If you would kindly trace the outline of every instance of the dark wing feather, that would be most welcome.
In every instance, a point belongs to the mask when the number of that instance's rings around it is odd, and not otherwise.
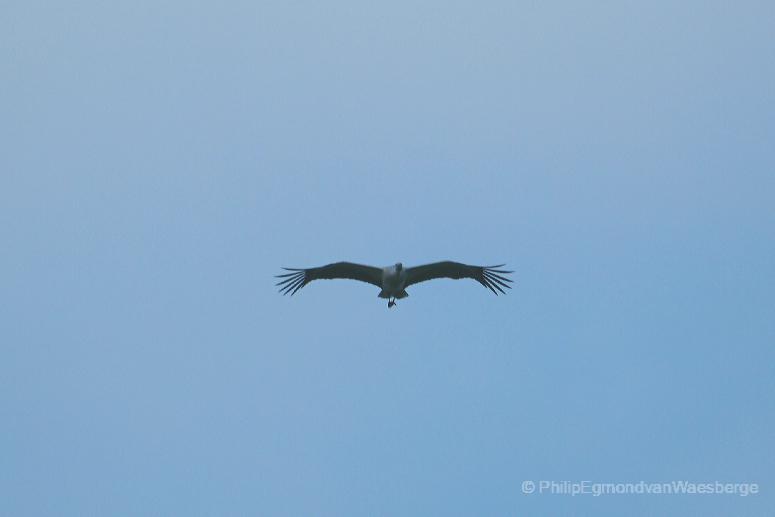
[[[381,288],[382,286],[382,269],[375,267],[345,262],[339,262],[320,267],[304,269],[284,268],[288,273],[275,276],[283,279],[276,284],[284,295],[289,293],[292,295],[307,284],[313,280],[322,279],[349,279],[361,281],[369,283]]]
[[[407,279],[406,286],[429,280],[440,278],[449,278],[453,279],[470,278],[475,280],[496,294],[500,293],[505,294],[504,288],[512,288],[509,284],[513,281],[504,275],[514,272],[498,269],[505,264],[490,266],[473,266],[451,261],[444,261],[415,267],[407,268]]]

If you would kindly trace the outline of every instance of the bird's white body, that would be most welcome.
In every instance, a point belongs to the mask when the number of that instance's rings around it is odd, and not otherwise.
[[[408,296],[405,290],[407,274],[401,263],[398,263],[392,266],[382,268],[382,289],[378,295],[381,298],[394,298],[401,299]]]

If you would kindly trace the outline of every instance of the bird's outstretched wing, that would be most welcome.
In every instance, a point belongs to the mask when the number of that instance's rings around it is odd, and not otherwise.
[[[276,284],[284,295],[290,293],[292,296],[297,291],[313,280],[322,279],[351,279],[366,282],[374,285],[378,287],[382,287],[382,270],[381,268],[345,262],[339,262],[320,267],[304,269],[284,268],[288,273],[275,276],[284,279]]]
[[[511,288],[508,284],[513,281],[504,275],[514,272],[498,269],[506,264],[491,266],[473,266],[450,261],[445,261],[414,267],[406,268],[407,277],[406,286],[433,279],[442,278],[450,278],[454,279],[467,278],[474,279],[497,295],[499,290],[501,294],[506,294],[502,287]]]

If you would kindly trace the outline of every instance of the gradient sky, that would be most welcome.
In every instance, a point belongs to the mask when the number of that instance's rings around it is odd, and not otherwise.
[[[775,7],[771,1],[601,2],[234,2],[5,0],[0,12],[0,515],[31,515],[772,515],[775,487]],[[389,311],[372,285],[344,281],[312,283],[292,298],[276,294],[273,277],[281,266],[309,267],[345,259],[375,265],[418,264],[445,259],[475,264],[507,263],[515,272],[515,290],[497,298],[473,281],[438,281],[409,288],[410,296]],[[569,496],[521,493],[523,480],[622,482],[758,482],[759,495]]]

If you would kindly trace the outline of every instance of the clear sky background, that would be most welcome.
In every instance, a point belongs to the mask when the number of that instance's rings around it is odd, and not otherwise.
[[[5,0],[0,12],[0,515],[771,515],[775,500],[775,7],[771,1],[462,2],[174,1],[65,2]],[[516,288],[499,298],[472,281],[438,281],[409,288],[410,296],[389,311],[373,286],[347,281],[312,283],[292,298],[276,294],[273,277],[281,266],[306,267],[337,261],[413,265],[446,259],[475,264],[508,263]],[[760,495],[570,497],[521,493],[523,480],[622,482],[759,482]]]

